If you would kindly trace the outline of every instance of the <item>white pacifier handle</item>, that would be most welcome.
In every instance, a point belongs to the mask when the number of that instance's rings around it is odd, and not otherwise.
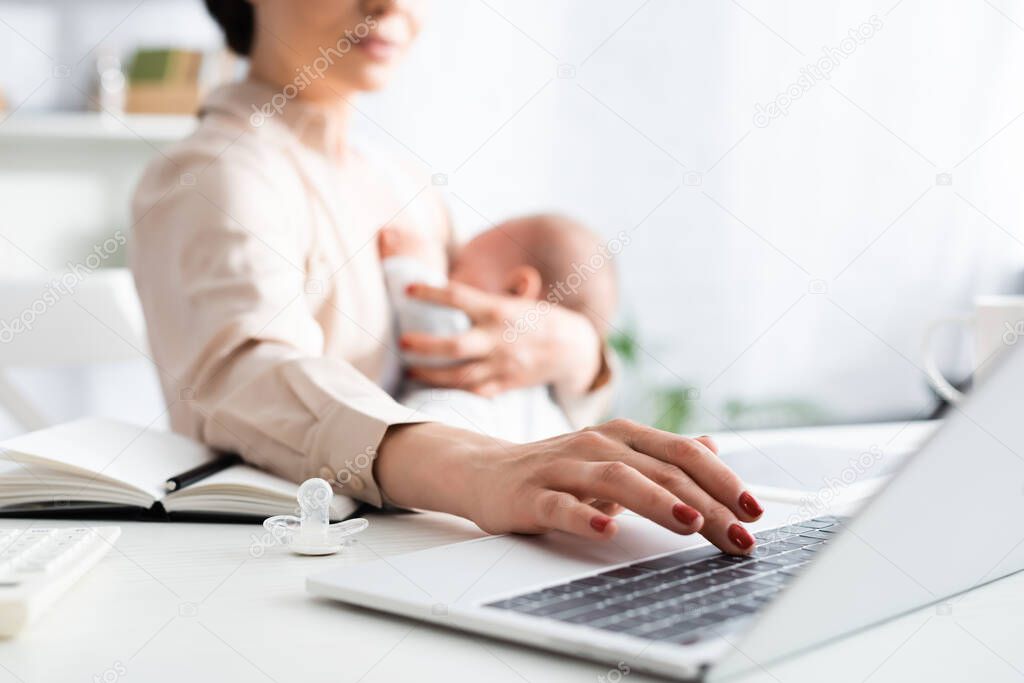
[[[330,508],[330,503],[333,498],[333,492],[329,484],[324,479],[314,478],[305,481],[299,488],[297,498],[300,514],[300,535],[311,539],[326,538],[326,530],[329,524]]]
[[[342,548],[342,538],[362,531],[369,526],[365,519],[354,519],[335,524],[330,524],[330,507],[334,494],[329,483],[322,479],[314,478],[306,481],[299,487],[297,498],[300,514],[298,518],[292,515],[278,515],[264,520],[264,527],[276,538],[288,544],[293,552],[306,555],[324,555],[336,553]]]

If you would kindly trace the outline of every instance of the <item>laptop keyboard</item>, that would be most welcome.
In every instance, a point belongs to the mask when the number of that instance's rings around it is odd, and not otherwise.
[[[632,635],[646,639],[688,644],[722,633],[769,602],[834,536],[843,522],[837,517],[824,516],[755,534],[758,544],[751,556],[729,556],[707,547],[644,560],[608,571],[488,604],[492,607]]]

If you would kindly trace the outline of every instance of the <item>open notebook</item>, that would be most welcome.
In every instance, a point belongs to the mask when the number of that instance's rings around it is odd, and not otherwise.
[[[236,465],[170,494],[164,491],[165,480],[217,457],[215,452],[183,436],[102,418],[86,418],[15,437],[0,443],[0,514],[44,513],[73,515],[87,511],[128,512],[145,519],[208,518],[255,518],[296,512],[297,485],[247,465]],[[359,506],[354,500],[336,495],[332,503],[332,519],[345,519]]]

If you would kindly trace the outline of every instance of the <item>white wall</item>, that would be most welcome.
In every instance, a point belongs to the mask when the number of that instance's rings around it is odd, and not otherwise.
[[[927,320],[968,306],[973,293],[1021,291],[1024,266],[1020,199],[1023,89],[1018,86],[1024,58],[1024,16],[1009,3],[924,2],[743,3],[719,2],[465,2],[439,3],[437,15],[399,86],[366,109],[375,121],[449,176],[453,208],[468,232],[510,213],[552,207],[578,214],[609,235],[643,222],[620,263],[628,317],[637,320],[651,376],[701,387],[704,422],[714,427],[727,400],[805,399],[833,418],[859,420],[914,415],[932,401],[920,371],[920,340]],[[880,27],[836,67],[830,80],[816,83],[780,118],[762,128],[754,124],[755,104],[770,102],[824,53],[873,16]],[[954,376],[968,372],[965,343],[949,344],[948,366]],[[555,79],[558,63],[575,64],[575,79]],[[461,160],[501,128],[464,167]],[[952,173],[952,186],[936,185],[939,173]],[[1016,25],[1000,12],[1018,12]]]
[[[699,423],[715,429],[728,401],[804,401],[816,406],[819,419],[858,420],[910,416],[928,408],[931,399],[919,370],[919,345],[926,321],[949,311],[966,310],[974,293],[1020,292],[1024,233],[1020,202],[1024,99],[1024,11],[1006,0],[989,3],[948,0],[801,2],[643,0],[437,0],[426,33],[396,86],[361,103],[360,129],[380,146],[449,177],[448,196],[463,235],[515,213],[552,208],[576,214],[608,236],[631,230],[632,243],[618,259],[625,300],[623,320],[634,320],[646,352],[643,373],[650,381],[700,387]],[[123,2],[0,2],[0,17],[46,49],[69,24],[75,26],[60,55],[86,54],[99,40],[122,49],[153,41],[203,45],[217,38],[196,1]],[[754,123],[755,104],[769,102],[801,76],[801,71],[874,15],[882,27],[840,61],[829,80],[814,83],[782,117],[761,128]],[[16,103],[46,74],[47,60],[0,24],[0,61],[24,67],[0,69],[0,80]],[[34,109],[76,104],[75,91],[51,79],[25,105]],[[967,344],[950,338],[946,361],[952,375],[967,373]],[[650,416],[646,389],[622,409]],[[123,206],[124,198],[107,189],[101,207]],[[0,175],[19,166],[0,148]],[[943,173],[952,173],[952,186],[935,183]]]

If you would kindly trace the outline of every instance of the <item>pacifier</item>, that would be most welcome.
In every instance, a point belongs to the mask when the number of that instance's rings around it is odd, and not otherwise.
[[[297,495],[300,516],[288,515],[279,515],[268,518],[263,523],[264,528],[274,537],[291,548],[292,552],[303,555],[327,555],[337,553],[342,547],[344,538],[365,530],[369,524],[366,519],[358,518],[332,524],[330,522],[330,505],[334,495],[329,482],[319,478],[311,478],[300,485]]]

